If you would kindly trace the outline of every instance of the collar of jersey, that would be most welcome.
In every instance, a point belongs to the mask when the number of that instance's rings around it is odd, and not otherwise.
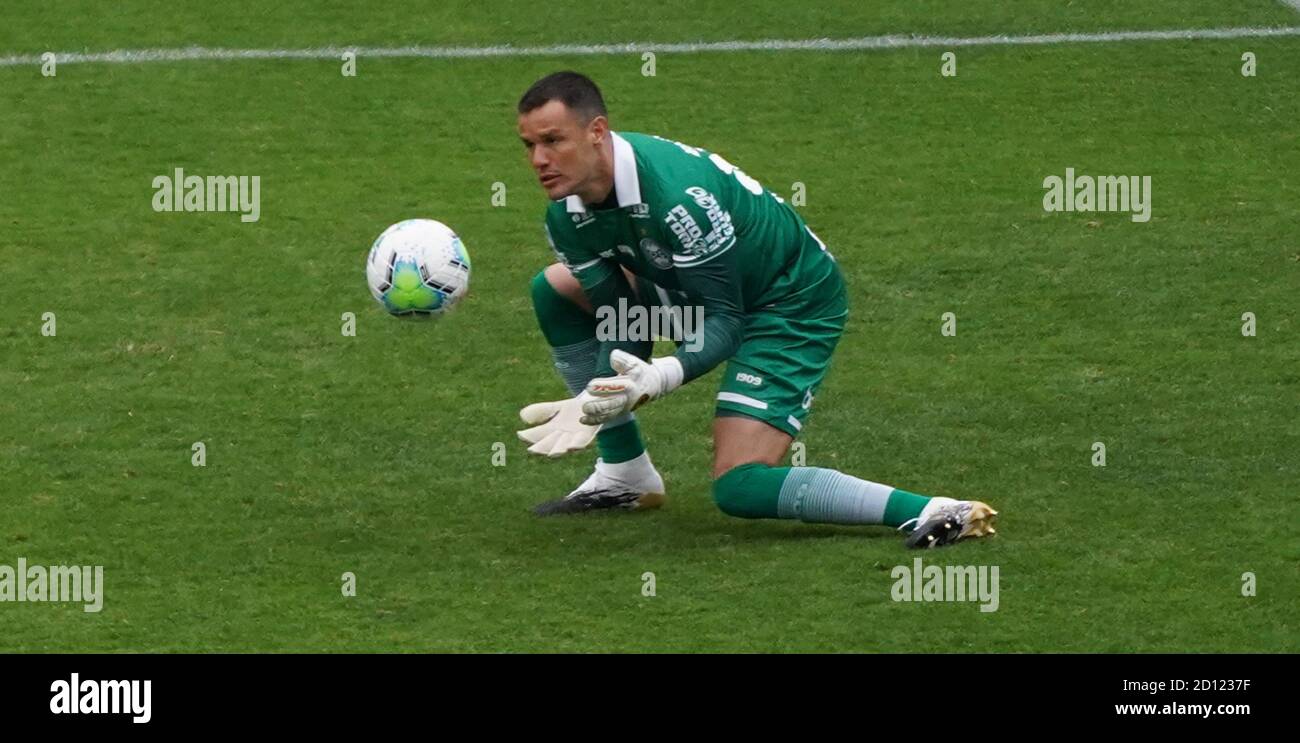
[[[636,205],[642,203],[634,149],[628,141],[615,132],[611,131],[614,154],[614,187],[620,208]],[[567,213],[584,213],[588,211],[580,196],[574,194],[565,198]]]

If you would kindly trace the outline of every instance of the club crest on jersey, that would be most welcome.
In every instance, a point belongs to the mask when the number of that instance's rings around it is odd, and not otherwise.
[[[669,251],[652,239],[647,238],[640,241],[640,247],[647,260],[648,260],[656,267],[662,270],[665,270],[671,267],[673,263],[671,255]]]

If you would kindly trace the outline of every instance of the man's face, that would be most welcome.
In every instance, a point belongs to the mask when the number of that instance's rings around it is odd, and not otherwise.
[[[584,126],[578,116],[561,101],[552,99],[542,106],[518,116],[518,131],[540,183],[550,199],[558,200],[579,192],[595,178],[601,145],[608,131],[608,125],[604,116],[598,116]]]

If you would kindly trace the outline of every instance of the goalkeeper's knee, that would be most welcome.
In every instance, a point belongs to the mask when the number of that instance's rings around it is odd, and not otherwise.
[[[778,518],[777,505],[782,484],[788,471],[789,467],[774,467],[761,463],[747,463],[733,468],[714,480],[712,488],[713,497],[720,510],[729,515],[742,518]]]
[[[540,319],[553,313],[564,313],[572,303],[561,295],[551,284],[546,277],[546,270],[541,270],[533,277],[530,283],[530,292],[534,309]]]
[[[554,347],[569,346],[587,341],[595,337],[596,323],[595,318],[587,313],[578,305],[555,289],[546,277],[546,271],[544,270],[534,276],[530,284],[530,289],[534,310],[540,327],[549,344]]]

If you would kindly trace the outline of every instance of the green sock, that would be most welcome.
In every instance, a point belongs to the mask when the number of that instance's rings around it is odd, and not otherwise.
[[[881,524],[897,527],[917,517],[930,498],[847,475],[834,470],[812,467],[773,467],[753,462],[733,469],[716,480],[713,487],[714,497],[721,510],[730,515],[746,518],[772,518],[795,519],[810,523],[862,524]]]
[[[606,423],[597,434],[596,441],[600,456],[607,464],[620,463],[635,459],[645,452],[645,448],[636,419],[629,414],[620,424],[622,418]]]
[[[546,279],[544,273],[539,272],[531,282],[531,291],[535,313],[544,336],[551,347],[555,367],[572,396],[579,394],[596,374],[597,360],[601,345],[596,337],[596,319],[581,308],[558,293]],[[633,414],[627,414],[605,424],[595,437],[601,458],[608,463],[626,462],[639,456],[646,450],[637,423]]]
[[[914,519],[918,518],[925,506],[932,497],[920,495],[899,489],[893,489],[886,504],[882,520],[885,525],[898,527]]]

